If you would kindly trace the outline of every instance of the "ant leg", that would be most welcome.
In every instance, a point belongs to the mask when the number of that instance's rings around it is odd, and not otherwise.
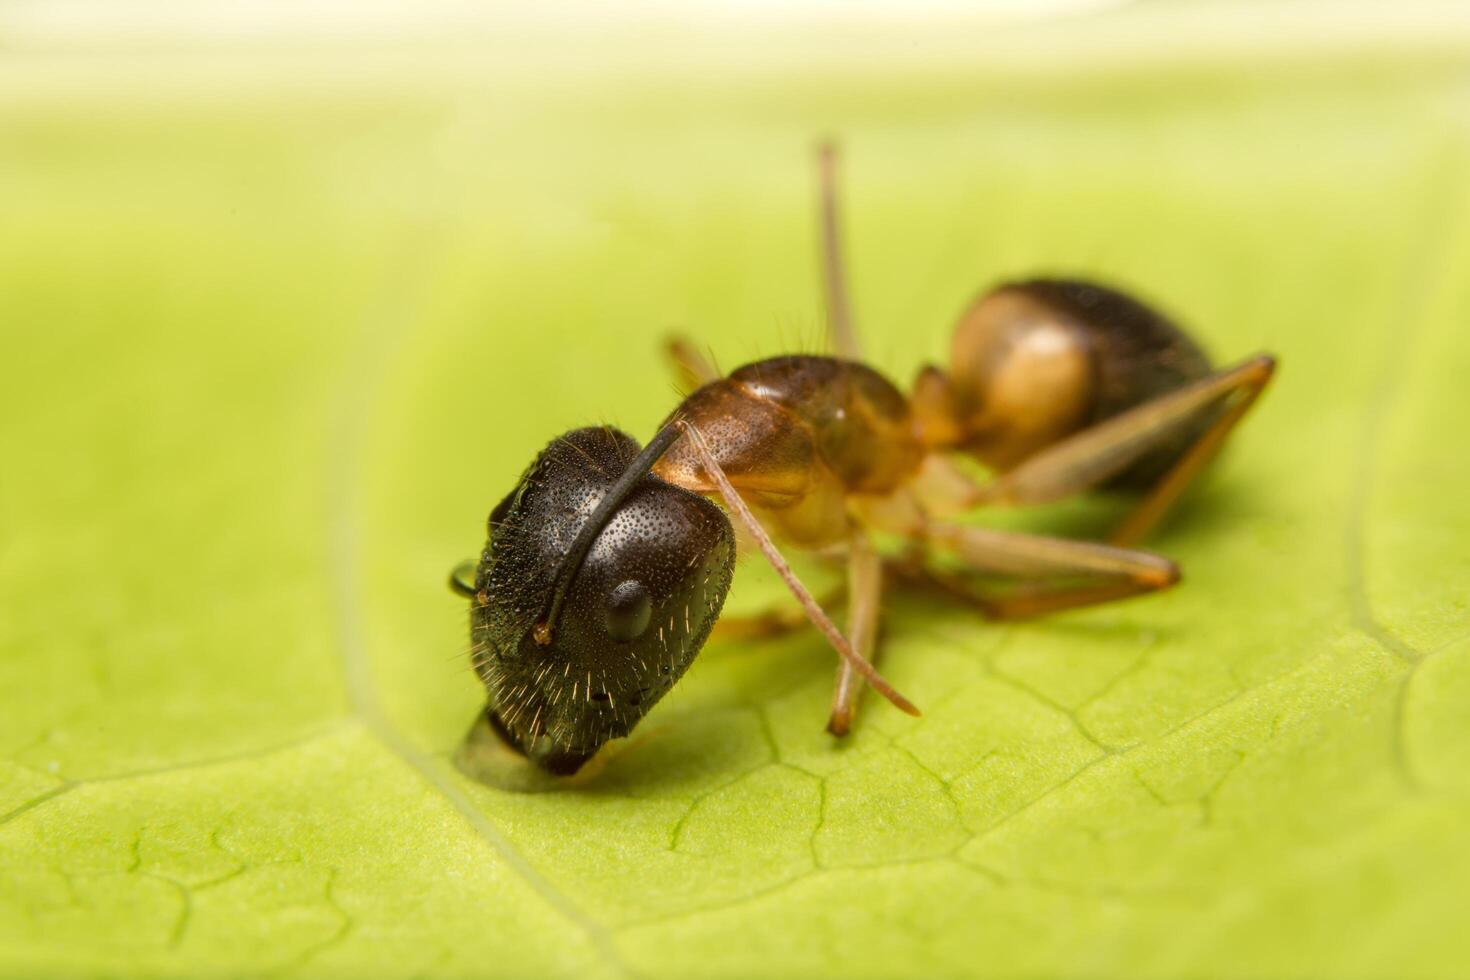
[[[851,537],[848,561],[848,587],[853,599],[848,616],[848,638],[858,656],[872,663],[884,576],[883,563],[864,530],[855,527]],[[832,734],[840,737],[849,733],[855,714],[860,691],[852,665],[844,660],[839,665],[827,730]]]
[[[836,355],[849,360],[860,360],[863,354],[853,325],[841,245],[841,227],[836,180],[838,150],[834,142],[824,141],[818,146],[818,174],[823,277],[828,315],[829,340]],[[672,364],[681,391],[690,392],[722,376],[707,357],[686,336],[674,335],[665,341],[665,351]]]
[[[1225,404],[1225,408],[1110,538],[1115,544],[1131,544],[1152,528],[1219,448],[1229,431],[1239,422],[1272,377],[1276,361],[1263,354],[1114,416],[1035,454],[1010,471],[977,488],[968,500],[972,505],[1047,503],[1098,485],[1203,413]]]
[[[919,573],[922,578],[974,601],[993,619],[1019,619],[1126,598],[1168,588],[1179,580],[1179,568],[1171,561],[1154,553],[1095,543],[1001,531],[981,527],[936,523],[925,529],[926,542],[956,556],[967,570],[1023,580],[1018,587],[996,594],[985,594],[957,577],[927,568]]]
[[[862,351],[853,325],[841,245],[841,226],[837,187],[837,170],[838,149],[834,141],[823,141],[818,147],[818,174],[824,282],[828,319],[829,337],[834,353],[839,357],[850,360],[861,360]]]
[[[778,606],[753,614],[741,616],[724,616],[717,621],[712,630],[712,637],[723,640],[738,639],[762,639],[779,637],[799,630],[809,625],[809,621],[804,611],[799,607]],[[841,587],[830,590],[818,600],[821,606],[828,609],[840,606],[846,601],[847,588]]]
[[[1205,466],[1219,451],[1225,439],[1253,405],[1269,381],[1274,370],[1274,360],[1264,358],[1251,363],[1260,364],[1255,374],[1243,381],[1239,396],[1199,437],[1109,536],[1110,543],[1126,547],[1140,540],[1153,528]]]
[[[720,372],[713,366],[712,361],[701,352],[688,337],[681,335],[672,335],[665,340],[665,352],[671,364],[681,391],[687,393],[691,392],[714,380],[718,380],[721,376]]]
[[[774,569],[800,604],[808,617],[844,661],[852,664],[856,672],[899,709],[917,717],[919,710],[884,679],[869,662],[858,655],[792,570],[771,538],[736,491],[696,427],[682,419],[675,422],[688,438],[708,476],[715,485],[730,512],[746,529]]]

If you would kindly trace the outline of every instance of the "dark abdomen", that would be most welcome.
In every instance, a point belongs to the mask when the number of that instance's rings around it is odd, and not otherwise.
[[[1093,392],[1086,425],[1095,424],[1203,377],[1213,371],[1207,355],[1167,317],[1124,294],[1104,286],[1077,280],[1038,279],[1009,285],[1041,301],[1078,326],[1087,338],[1095,374]],[[1151,451],[1109,481],[1108,485],[1125,489],[1144,487],[1161,477],[1214,418],[1207,413],[1164,444]]]

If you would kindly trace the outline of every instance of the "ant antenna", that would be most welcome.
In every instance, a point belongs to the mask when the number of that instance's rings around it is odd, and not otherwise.
[[[604,495],[588,519],[579,530],[557,569],[552,592],[543,613],[531,631],[538,646],[550,644],[553,629],[571,585],[593,543],[618,509],[661,456],[682,434],[676,424],[669,424],[657,433]]]
[[[452,569],[448,579],[448,584],[451,591],[465,598],[473,598],[476,594],[474,584],[477,567],[476,562],[467,560],[460,563]]]

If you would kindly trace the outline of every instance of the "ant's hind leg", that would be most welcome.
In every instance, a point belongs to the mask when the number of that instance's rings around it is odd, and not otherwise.
[[[1180,579],[1175,563],[1153,553],[1088,542],[1008,532],[978,527],[937,523],[925,530],[928,544],[957,558],[966,571],[1018,582],[1010,588],[987,592],[966,581],[963,576],[926,568],[913,574],[976,603],[992,619],[1020,619],[1132,597],[1169,588]]]
[[[702,353],[688,337],[676,333],[665,340],[665,351],[675,375],[680,390],[685,393],[693,392],[704,385],[721,377],[720,373],[714,366],[711,360]]]
[[[1129,546],[1141,539],[1153,528],[1205,466],[1218,452],[1227,436],[1254,404],[1273,374],[1275,363],[1271,358],[1259,358],[1246,363],[1237,397],[1221,415],[1202,433],[1109,536],[1109,542],[1122,546]]]
[[[884,578],[883,562],[863,530],[855,527],[850,540],[848,563],[848,587],[852,600],[848,613],[848,639],[857,655],[871,663],[873,659]],[[827,731],[836,736],[846,735],[850,730],[861,691],[861,686],[853,668],[846,660],[839,665]]]
[[[1206,412],[1224,408],[1111,536],[1112,544],[1127,545],[1139,540],[1162,517],[1220,447],[1225,438],[1253,404],[1274,373],[1275,360],[1263,354],[1111,417],[1031,456],[1015,468],[974,490],[969,504],[1044,504],[1098,486]]]

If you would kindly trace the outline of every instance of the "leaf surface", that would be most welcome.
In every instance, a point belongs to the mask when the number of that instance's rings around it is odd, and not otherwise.
[[[684,55],[548,54],[549,66],[505,43],[402,56],[41,52],[0,67],[0,332],[0,973],[31,975],[811,975],[1456,976],[1470,957],[1462,922],[1470,888],[1470,463],[1461,443],[1470,408],[1470,220],[1466,48],[1423,32],[1393,47],[1177,49],[1179,18],[1148,10],[989,35],[969,53],[935,27],[907,57],[865,62],[859,42],[687,33]],[[1180,561],[1187,581],[1167,595],[1021,625],[995,626],[933,598],[894,593],[885,608],[884,672],[926,710],[914,721],[868,698],[855,737],[838,747],[821,731],[834,662],[815,634],[758,644],[717,643],[591,782],[516,793],[468,780],[450,762],[481,697],[466,664],[464,610],[442,587],[447,567],[481,547],[485,515],[544,441],[575,425],[612,421],[643,438],[676,400],[657,348],[671,327],[706,340],[722,365],[814,345],[821,335],[808,148],[817,133],[841,133],[855,307],[873,362],[901,380],[945,353],[952,316],[974,292],[999,278],[1076,273],[1134,288],[1185,320],[1221,361],[1275,351],[1283,372],[1205,485],[1152,545]],[[984,519],[1086,534],[1113,510],[1095,503]],[[754,562],[742,565],[733,605],[753,609],[775,595]]]

